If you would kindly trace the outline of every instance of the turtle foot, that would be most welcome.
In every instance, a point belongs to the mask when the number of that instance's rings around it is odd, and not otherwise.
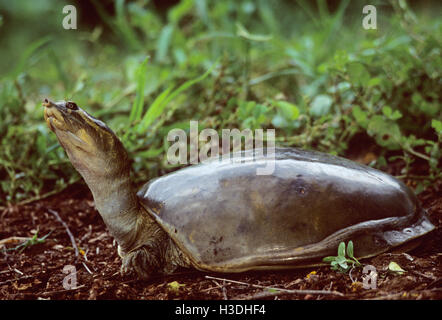
[[[158,258],[147,250],[149,248],[143,247],[126,254],[122,257],[122,261],[121,272],[124,274],[134,274],[142,279],[148,279],[159,270],[160,266],[160,262]]]

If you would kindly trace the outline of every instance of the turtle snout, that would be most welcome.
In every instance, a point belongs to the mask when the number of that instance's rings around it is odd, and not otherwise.
[[[56,104],[50,100],[46,98],[45,98],[43,103],[42,105],[47,108],[54,107],[56,106]]]
[[[62,113],[59,109],[58,105],[47,99],[45,99],[43,103],[44,108],[45,106],[44,113],[44,117],[46,121],[47,125],[51,131],[55,131],[56,129],[61,130],[66,130],[65,128],[65,124],[66,124]]]

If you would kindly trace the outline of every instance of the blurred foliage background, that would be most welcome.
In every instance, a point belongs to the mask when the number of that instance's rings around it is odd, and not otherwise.
[[[53,100],[70,99],[95,116],[106,122],[121,137],[133,160],[135,181],[140,182],[176,169],[167,163],[167,133],[174,128],[189,129],[189,120],[199,120],[199,130],[209,127],[219,131],[224,128],[276,128],[277,145],[319,150],[348,157],[390,172],[402,178],[418,180],[417,193],[440,177],[442,128],[441,109],[441,1],[421,1],[408,4],[404,1],[328,1],[252,0],[100,1],[0,1],[0,205],[28,201],[57,191],[80,179],[53,135],[45,126],[41,101],[47,97]],[[72,3],[77,9],[77,30],[64,30],[62,7]],[[364,30],[362,9],[368,3],[377,8],[377,30]]]

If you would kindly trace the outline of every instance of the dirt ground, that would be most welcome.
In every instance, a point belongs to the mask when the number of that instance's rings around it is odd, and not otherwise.
[[[89,190],[81,184],[72,186],[63,192],[46,199],[19,206],[11,206],[0,212],[0,240],[15,237],[31,238],[38,230],[38,239],[50,233],[44,241],[25,248],[15,248],[26,239],[12,239],[0,247],[0,299],[205,299],[321,299],[442,299],[442,253],[441,249],[442,237],[441,225],[442,219],[442,182],[438,182],[422,192],[419,197],[431,220],[439,228],[424,238],[421,245],[408,253],[387,253],[361,262],[375,266],[378,276],[376,289],[364,289],[362,269],[358,268],[346,274],[333,271],[328,267],[311,268],[286,271],[249,272],[241,274],[210,274],[194,271],[184,270],[169,276],[158,276],[145,281],[120,275],[120,260],[113,240],[96,210]],[[69,273],[63,273],[63,268],[68,265],[75,266],[77,273],[77,288],[65,290],[62,282]],[[388,266],[392,260],[407,272],[400,274],[389,271]],[[79,249],[77,258],[66,228],[63,223],[67,225]],[[293,290],[315,290],[332,291],[336,294],[299,292]],[[268,287],[281,288],[289,291],[282,292]]]

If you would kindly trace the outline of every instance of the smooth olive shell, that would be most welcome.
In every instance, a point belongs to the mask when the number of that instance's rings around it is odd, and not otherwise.
[[[324,256],[336,255],[338,246],[341,241],[353,240],[355,256],[364,258],[378,254],[431,231],[434,227],[427,219],[413,192],[400,181],[385,173],[349,160],[322,153],[288,148],[277,148],[275,152],[275,169],[272,175],[256,175],[256,169],[264,167],[270,158],[249,153],[235,156],[231,159],[188,167],[149,182],[141,188],[138,194],[140,201],[147,210],[188,256],[197,269],[225,272],[239,272],[252,269],[272,269],[296,267],[319,264]]]

